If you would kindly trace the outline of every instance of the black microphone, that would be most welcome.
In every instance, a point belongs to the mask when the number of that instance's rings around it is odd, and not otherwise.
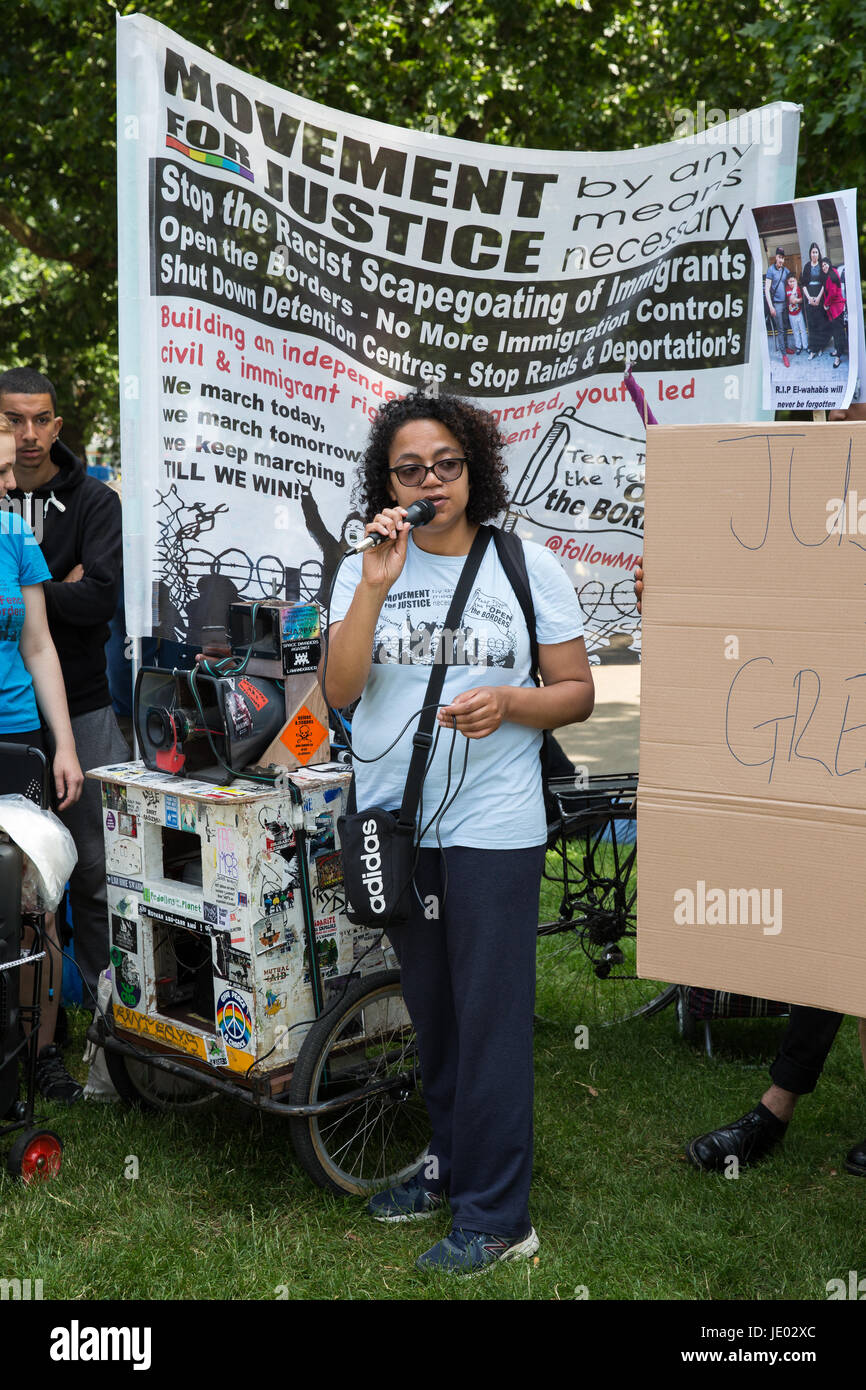
[[[435,504],[427,498],[414,501],[407,510],[406,519],[412,527],[424,525],[430,522],[434,518],[436,511]],[[390,538],[377,533],[374,533],[366,537],[352,548],[350,553],[361,554]]]

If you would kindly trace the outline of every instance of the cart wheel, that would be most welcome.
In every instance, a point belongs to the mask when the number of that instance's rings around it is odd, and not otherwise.
[[[108,1073],[121,1099],[128,1105],[140,1110],[157,1112],[194,1110],[213,1104],[218,1098],[217,1093],[201,1083],[163,1071],[135,1058],[105,1048],[105,1059]]]
[[[292,1118],[291,1136],[300,1163],[316,1183],[336,1193],[366,1194],[403,1179],[419,1167],[429,1140],[429,1124],[422,1097],[414,1032],[402,996],[399,971],[386,971],[358,980],[309,1030],[296,1064],[289,1095],[290,1104],[315,1104],[390,1078],[390,1084],[350,1104],[347,1108],[313,1117]]]
[[[38,1130],[28,1130],[19,1135],[9,1150],[7,1157],[7,1168],[12,1177],[20,1177],[25,1184],[40,1179],[48,1179],[58,1175],[61,1166],[62,1142],[56,1134],[50,1131]]]
[[[675,1004],[676,1019],[678,1033],[683,1040],[689,1043],[695,1043],[697,1031],[697,1022],[694,1015],[688,1011],[688,988],[684,986],[678,986]]]

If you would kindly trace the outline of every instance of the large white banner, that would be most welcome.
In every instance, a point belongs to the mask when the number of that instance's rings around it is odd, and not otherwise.
[[[621,381],[629,359],[657,418],[665,423],[762,419],[758,316],[749,313],[756,287],[743,229],[744,209],[793,196],[799,109],[780,103],[649,149],[600,154],[527,150],[475,144],[380,124],[308,102],[234,69],[155,22],[137,15],[118,20],[118,157],[122,434],[127,620],[130,634],[200,638],[224,623],[228,601],[277,593],[323,601],[339,555],[363,528],[350,494],[370,419],[381,402],[420,388],[469,394],[495,413],[507,440],[512,506],[504,522],[560,555],[582,599],[592,651],[603,650],[616,633],[638,638],[630,571],[642,554],[645,429]]]

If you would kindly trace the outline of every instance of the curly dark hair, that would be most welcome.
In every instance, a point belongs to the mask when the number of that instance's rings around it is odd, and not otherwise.
[[[465,518],[473,524],[481,524],[491,520],[506,507],[508,500],[505,478],[506,467],[502,457],[504,442],[491,414],[467,400],[453,395],[428,396],[421,391],[381,405],[372,423],[367,449],[361,463],[353,494],[368,522],[393,501],[388,495],[389,473],[389,450],[396,432],[410,420],[431,419],[441,422],[458,441],[468,462],[469,492]]]

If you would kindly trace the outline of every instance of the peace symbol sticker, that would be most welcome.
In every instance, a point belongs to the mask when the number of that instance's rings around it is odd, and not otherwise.
[[[220,995],[217,1004],[217,1025],[221,1034],[230,1045],[239,1049],[245,1049],[251,1040],[252,1024],[250,1013],[244,998],[234,990],[228,989]]]

